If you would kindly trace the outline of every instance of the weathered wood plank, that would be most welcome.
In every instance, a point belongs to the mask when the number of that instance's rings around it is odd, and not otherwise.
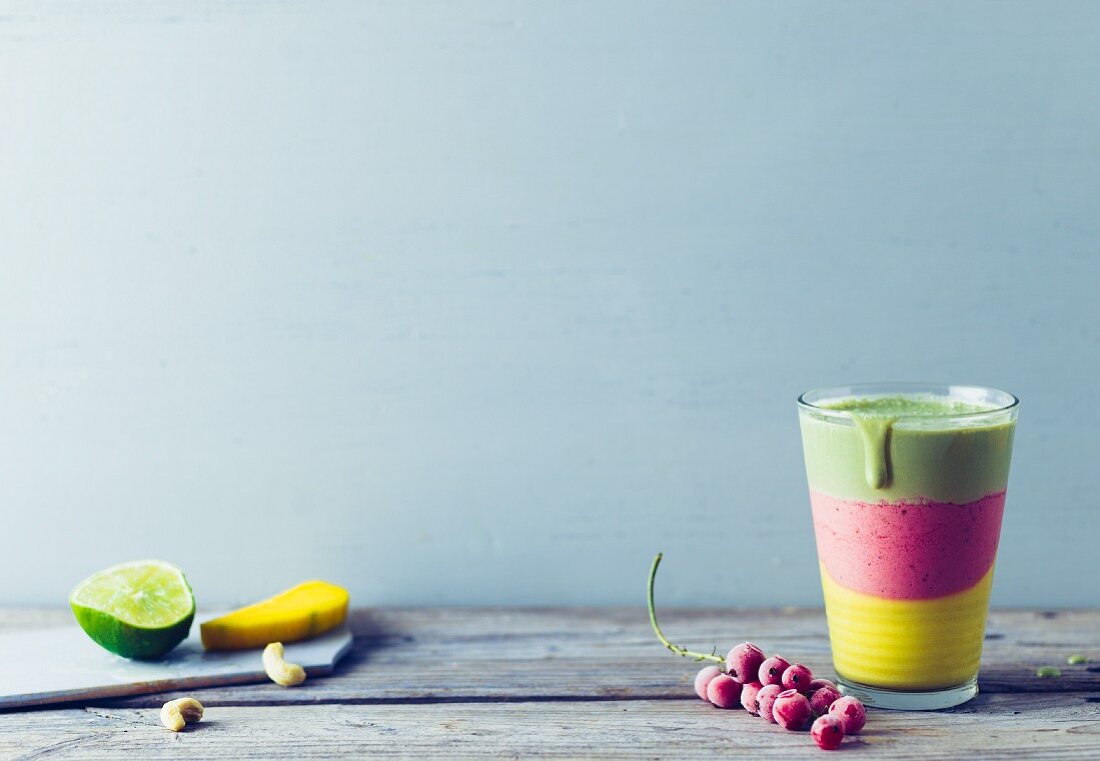
[[[319,679],[290,691],[271,684],[204,689],[202,699],[212,705],[408,701],[452,701],[530,698],[666,699],[691,694],[690,681],[696,665],[665,652],[653,637],[641,608],[467,609],[385,609],[357,610],[352,622],[357,635],[355,650],[338,669],[338,678]],[[1100,611],[995,611],[990,618],[981,682],[982,692],[1090,692],[1100,697],[1100,662],[1070,668],[1064,658],[1076,651],[1100,660]],[[819,674],[832,673],[825,623],[821,610],[669,610],[662,613],[663,624],[672,639],[707,650],[748,639],[807,664]],[[4,613],[0,625],[38,625],[67,622],[65,611]],[[159,707],[166,693],[104,702],[102,706]],[[1035,667],[1047,664],[1061,665],[1064,676],[1055,680],[1034,677]]]
[[[315,680],[292,690],[267,684],[196,691],[209,712],[197,730],[175,735],[158,727],[157,710],[170,695],[142,696],[88,707],[0,713],[0,757],[105,759],[128,755],[145,758],[321,758],[343,753],[353,756],[675,758],[821,758],[807,734],[788,733],[738,711],[718,711],[691,696],[690,679],[695,665],[667,654],[653,640],[641,608],[587,609],[380,609],[355,612],[356,650],[334,678]],[[991,617],[983,677],[984,694],[962,707],[934,715],[873,711],[867,733],[847,743],[863,757],[1082,759],[1100,757],[1100,664],[1065,668],[1060,680],[1032,677],[1036,665],[1062,662],[1071,651],[1099,658],[1100,611],[996,611]],[[803,661],[822,674],[830,670],[824,620],[820,610],[668,610],[662,617],[672,638],[703,648],[747,638]],[[68,623],[65,611],[11,611],[0,614],[0,629]]]
[[[822,759],[808,734],[788,732],[741,711],[718,711],[693,698],[662,701],[554,701],[499,703],[212,707],[197,727],[177,735],[160,728],[156,709],[91,708],[15,713],[0,716],[0,756],[15,759],[209,758],[220,759],[324,758],[339,754],[363,758],[387,756],[419,757],[608,758],[745,758]],[[1044,759],[1079,759],[1100,757],[1099,707],[1076,694],[1050,694],[1027,697],[1012,695],[982,695],[966,707],[933,715],[872,710],[865,734],[845,741],[848,750],[859,750],[859,758],[970,759],[1001,758]]]

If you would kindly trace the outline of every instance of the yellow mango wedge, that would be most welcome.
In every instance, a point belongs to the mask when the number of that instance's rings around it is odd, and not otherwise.
[[[346,619],[349,600],[347,589],[322,581],[312,580],[300,584],[268,599],[200,624],[202,644],[206,650],[232,650],[261,648],[272,642],[287,643],[311,638],[337,627]]]

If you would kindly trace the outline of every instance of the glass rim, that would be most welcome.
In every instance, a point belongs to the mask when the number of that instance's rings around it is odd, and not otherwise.
[[[1001,396],[1001,403],[985,401],[984,404],[995,403],[994,407],[973,412],[963,412],[940,415],[898,415],[897,421],[938,421],[951,420],[970,421],[1004,414],[1019,406],[1020,400],[1015,395],[997,388],[971,385],[918,382],[870,382],[813,388],[801,394],[797,400],[800,411],[810,412],[821,417],[842,420],[854,420],[850,411],[834,409],[818,405],[822,401],[863,396],[869,398],[897,395],[929,395],[956,401],[973,403],[980,398]]]

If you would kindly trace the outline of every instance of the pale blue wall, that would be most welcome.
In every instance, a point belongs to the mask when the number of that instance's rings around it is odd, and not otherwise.
[[[820,600],[793,398],[807,387],[862,379],[937,379],[1002,386],[1024,398],[995,595],[1000,604],[1096,605],[1097,499],[1091,482],[1100,458],[1100,256],[1100,5],[1093,3],[872,2],[172,3],[0,4],[0,407],[1,603],[62,603],[71,584],[94,569],[130,557],[161,556],[185,567],[203,603],[242,600],[313,575],[347,583],[360,603],[639,603],[651,553],[668,553],[660,594],[667,603],[814,603]]]

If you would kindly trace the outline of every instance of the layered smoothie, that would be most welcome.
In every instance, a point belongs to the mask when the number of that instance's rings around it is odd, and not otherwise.
[[[1016,414],[1014,398],[1002,392],[964,387],[931,387],[934,391],[907,390],[903,393],[860,393],[859,387],[848,387],[849,395],[803,397],[800,418],[820,568],[835,669],[843,683],[898,692],[958,691],[958,703],[974,694],[1005,497]]]

